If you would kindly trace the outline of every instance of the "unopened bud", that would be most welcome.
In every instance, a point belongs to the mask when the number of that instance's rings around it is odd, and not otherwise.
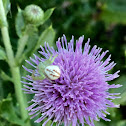
[[[44,16],[44,12],[43,11],[39,6],[35,5],[30,5],[26,7],[24,11],[24,17],[27,22],[27,23],[32,24],[36,24],[34,25],[40,24]]]

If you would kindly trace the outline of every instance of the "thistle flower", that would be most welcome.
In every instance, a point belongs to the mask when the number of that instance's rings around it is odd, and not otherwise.
[[[108,82],[118,77],[119,70],[113,74],[109,74],[108,71],[112,69],[116,64],[116,63],[110,61],[111,54],[105,61],[102,60],[108,51],[102,52],[102,48],[97,48],[96,44],[91,50],[89,43],[90,39],[85,43],[84,48],[82,47],[84,36],[80,37],[76,42],[76,45],[74,49],[74,36],[68,43],[65,36],[60,39],[60,37],[56,43],[58,50],[59,51],[55,51],[52,47],[45,43],[45,48],[41,47],[42,51],[38,52],[43,56],[41,57],[36,56],[38,55],[34,55],[35,59],[30,58],[33,63],[27,61],[30,65],[34,67],[37,73],[37,67],[39,63],[47,60],[51,56],[59,55],[55,59],[52,65],[58,65],[60,69],[61,73],[60,77],[56,80],[51,80],[47,78],[43,80],[32,80],[32,76],[28,75],[24,77],[28,82],[23,82],[25,87],[25,92],[29,94],[34,94],[34,98],[30,101],[33,102],[27,109],[32,117],[33,118],[39,114],[42,115],[34,122],[40,123],[43,119],[48,118],[42,125],[43,126],[50,120],[52,120],[52,126],[55,121],[58,126],[64,122],[64,126],[79,126],[80,123],[83,126],[87,124],[90,126],[94,126],[93,120],[99,121],[100,117],[101,118],[106,121],[111,121],[105,117],[110,112],[107,112],[107,108],[119,107],[119,105],[114,105],[112,99],[118,98],[119,93],[109,93],[109,89],[113,88],[117,88],[122,85],[116,84],[109,85]],[[24,67],[28,72],[33,73],[33,70],[28,68]],[[44,56],[46,58],[41,58]]]

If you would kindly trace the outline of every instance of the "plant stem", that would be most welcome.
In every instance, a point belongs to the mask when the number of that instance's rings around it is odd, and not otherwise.
[[[18,44],[19,42],[18,48],[15,59],[17,60],[15,61],[19,61],[23,52],[28,39],[29,35],[26,34],[24,35],[20,38]]]
[[[7,55],[8,61],[9,66],[10,66],[12,77],[14,84],[16,94],[17,100],[18,101],[21,113],[21,116],[24,121],[28,118],[28,114],[26,110],[24,109],[27,107],[25,102],[23,93],[21,87],[22,89],[22,86],[20,80],[20,70],[18,66],[16,66],[16,65],[13,52],[12,47],[10,41],[8,30],[8,29],[7,25],[6,26],[4,25],[1,27],[1,31],[3,39],[3,40],[5,47]],[[2,24],[6,24],[7,24],[6,13],[5,15],[5,11],[4,9],[2,0],[0,0],[0,19],[5,22]],[[30,126],[30,124],[31,123],[27,122],[26,126]]]
[[[9,34],[8,31],[7,26],[6,28],[5,26],[1,28],[1,32],[2,34],[3,40],[5,47],[7,55],[9,66],[11,67],[15,66],[14,57],[14,56],[10,42]],[[0,0],[0,1],[1,1],[2,0]]]
[[[25,99],[22,91],[22,86],[20,82],[21,81],[20,78],[20,71],[19,67],[15,67],[17,66],[11,68],[11,69],[13,81],[14,81],[15,91],[19,105],[20,107],[22,119],[25,121],[28,117],[28,114],[26,110],[26,104],[24,103]]]

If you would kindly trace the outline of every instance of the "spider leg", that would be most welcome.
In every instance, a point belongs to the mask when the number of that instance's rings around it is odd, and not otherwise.
[[[44,74],[40,76],[35,76],[35,71],[33,71],[32,76],[31,76],[33,80],[44,80],[46,78]]]
[[[51,61],[52,57],[52,55],[51,55],[48,60]]]
[[[32,80],[35,76],[35,71],[33,71],[31,76],[32,78]]]
[[[52,64],[53,63],[55,59],[58,55],[56,55],[52,58],[51,63]]]

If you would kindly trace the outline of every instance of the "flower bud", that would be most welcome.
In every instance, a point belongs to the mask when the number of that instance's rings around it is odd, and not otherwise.
[[[39,6],[35,5],[32,4],[32,5],[27,6],[24,10],[24,17],[27,23],[36,25],[40,24],[44,16],[44,12]]]

